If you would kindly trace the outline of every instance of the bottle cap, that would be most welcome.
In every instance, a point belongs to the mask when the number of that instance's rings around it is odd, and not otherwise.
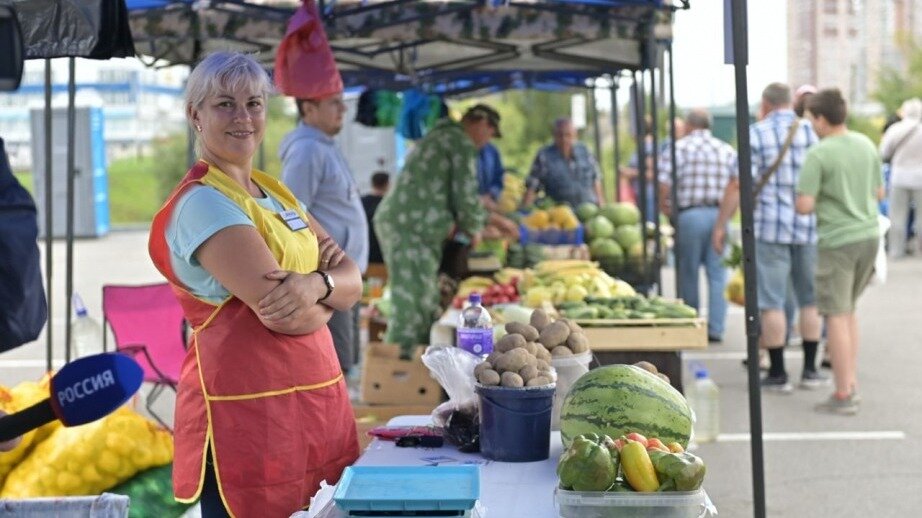
[[[480,293],[474,292],[469,295],[469,299],[468,299],[471,304],[481,304],[481,297]]]
[[[87,316],[88,313],[82,299],[78,293],[74,292],[72,298],[73,307],[75,312],[77,316],[82,317]]]
[[[696,370],[695,375],[696,379],[706,379],[708,378],[708,374],[707,370],[703,368],[698,368],[700,369]]]

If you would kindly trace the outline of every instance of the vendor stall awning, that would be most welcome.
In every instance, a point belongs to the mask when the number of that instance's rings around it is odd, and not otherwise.
[[[322,3],[325,27],[339,65],[346,76],[369,78],[386,74],[418,78],[460,71],[579,72],[587,75],[627,68],[644,68],[644,40],[651,29],[668,37],[672,10],[663,5],[663,0],[522,0],[518,1],[442,0],[340,0]],[[137,50],[156,64],[194,63],[204,54],[217,49],[259,52],[263,62],[271,68],[275,50],[285,31],[294,5],[277,3],[253,4],[238,0],[128,0],[131,28]]]

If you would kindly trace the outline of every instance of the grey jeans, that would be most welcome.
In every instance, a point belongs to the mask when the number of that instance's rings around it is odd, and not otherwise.
[[[922,189],[914,189],[895,186],[891,188],[889,213],[891,220],[891,227],[888,234],[889,248],[889,257],[896,258],[904,256],[906,251],[908,228],[908,219],[910,208],[914,205],[916,212],[916,222],[919,222],[919,214],[922,209]],[[920,225],[915,223],[915,227],[919,229]],[[919,239],[918,230],[915,236]]]
[[[350,311],[334,311],[328,323],[328,327],[331,333],[342,371],[347,374],[352,366],[359,361],[360,338],[359,333],[359,316],[360,304],[356,304]]]

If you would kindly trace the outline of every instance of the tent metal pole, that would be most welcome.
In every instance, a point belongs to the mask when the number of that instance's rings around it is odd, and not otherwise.
[[[632,89],[634,100],[636,156],[637,156],[638,180],[639,192],[637,193],[641,215],[640,228],[641,236],[645,236],[645,226],[647,215],[647,197],[646,160],[645,137],[646,133],[645,114],[646,109],[645,92],[643,81],[643,72],[633,72],[633,82]],[[646,242],[645,238],[641,238],[641,276],[646,286],[650,280]]]
[[[45,159],[44,168],[44,198],[45,202],[44,213],[45,268],[46,298],[49,318],[46,327],[46,372],[52,370],[53,343],[53,307],[52,300],[53,296],[52,283],[53,261],[53,234],[52,187],[53,183],[52,174],[52,72],[50,59],[45,59],[44,88],[44,99],[45,103],[43,115],[44,123],[44,155]]]
[[[66,275],[65,288],[66,304],[65,327],[65,362],[70,362],[73,344],[71,331],[73,280],[74,208],[75,154],[74,144],[75,132],[75,57],[68,57],[68,94],[67,117],[67,177],[66,200]]]
[[[748,361],[751,461],[752,467],[754,518],[764,518],[766,514],[762,415],[761,410],[761,396],[758,354],[758,340],[760,332],[760,323],[757,305],[755,239],[753,230],[753,214],[754,206],[749,133],[749,111],[746,67],[748,63],[747,32],[747,0],[731,0],[733,59],[735,74],[736,100],[736,114],[742,226],[743,268],[745,284],[745,307]]]
[[[652,214],[654,226],[654,238],[653,277],[656,283],[658,296],[662,296],[661,268],[662,262],[662,254],[660,232],[659,209],[660,205],[659,186],[659,141],[658,132],[659,128],[658,113],[658,101],[656,87],[656,60],[651,60],[651,66],[649,70],[650,78],[650,105],[652,125],[651,131],[652,135],[651,161],[652,167],[651,181],[653,189],[653,207]],[[649,41],[651,56],[656,56],[657,44],[651,31]],[[646,219],[643,228],[644,243],[646,243]]]
[[[621,198],[620,185],[620,146],[619,123],[619,111],[617,91],[620,72],[617,72],[612,75],[611,91],[611,113],[613,136],[614,196],[614,202],[619,202]]]
[[[677,138],[675,122],[676,114],[675,89],[674,80],[673,51],[672,40],[667,41],[667,47],[669,58],[668,62],[669,74],[669,93],[670,111],[669,120],[671,121],[670,128],[670,134],[671,138],[670,147],[670,164],[671,168],[670,173],[671,180],[670,199],[670,220],[673,230],[673,243],[675,243],[679,232],[677,219],[678,213],[677,206],[677,186],[678,180],[675,166],[676,160],[676,142]],[[682,294],[680,288],[681,284],[679,281],[678,254],[674,254],[675,276],[675,292],[677,298],[682,298]]]
[[[601,160],[602,155],[601,142],[598,105],[596,99],[596,83],[595,78],[593,78],[591,87],[587,91],[590,97],[590,104],[592,111],[593,132],[595,155],[597,160]],[[603,204],[607,200],[598,200],[599,205]],[[603,184],[603,194],[606,192]]]

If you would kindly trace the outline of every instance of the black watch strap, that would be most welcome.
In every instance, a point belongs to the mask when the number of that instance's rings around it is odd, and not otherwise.
[[[329,298],[333,292],[334,286],[330,275],[326,272],[317,269],[314,273],[319,274],[323,280],[327,290],[324,296],[317,300],[319,301],[323,301]]]

